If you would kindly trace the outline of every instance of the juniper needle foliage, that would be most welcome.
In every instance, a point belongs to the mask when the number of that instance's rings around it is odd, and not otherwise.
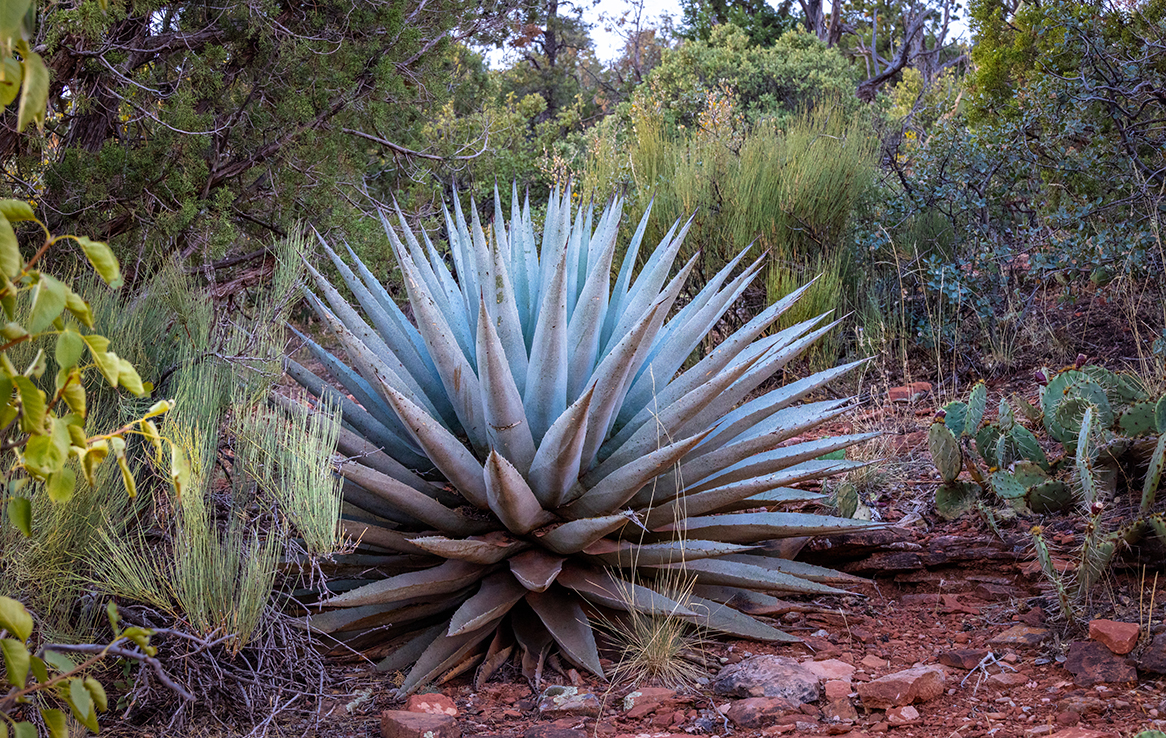
[[[498,205],[488,234],[472,206],[468,223],[459,203],[445,213],[453,272],[425,233],[412,233],[404,218],[384,226],[402,272],[413,320],[409,319],[378,280],[350,251],[348,261],[324,246],[359,307],[352,306],[318,271],[308,301],[344,346],[349,364],[304,337],[315,356],[344,386],[350,399],[292,360],[287,371],[311,392],[340,403],[345,426],[340,435],[347,529],[370,554],[353,559],[357,576],[335,580],[311,626],[359,649],[391,641],[382,669],[412,667],[401,689],[411,691],[486,652],[486,673],[514,653],[535,674],[553,648],[577,667],[604,676],[587,613],[606,609],[677,615],[712,631],[777,642],[792,637],[723,603],[764,600],[774,593],[832,594],[845,575],[770,555],[760,541],[848,530],[863,523],[821,515],[757,510],[820,497],[789,485],[861,465],[819,458],[873,436],[860,434],[783,444],[847,410],[847,401],[799,401],[858,364],[839,366],[752,397],[756,389],[833,327],[826,314],[768,334],[767,329],[804,294],[804,288],[773,304],[685,369],[687,360],[761,271],[760,258],[737,272],[747,253],[740,253],[682,306],[678,300],[695,260],[672,271],[688,225],[677,222],[635,273],[649,213],[644,214],[611,283],[622,203],[618,199],[597,215],[588,206],[572,212],[570,191],[552,195],[541,234],[515,192],[509,223]],[[696,583],[692,598],[683,606],[651,588],[681,567]]]

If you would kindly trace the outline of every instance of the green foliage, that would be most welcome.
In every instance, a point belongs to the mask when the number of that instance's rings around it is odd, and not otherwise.
[[[681,0],[683,27],[679,35],[691,41],[709,41],[718,26],[731,25],[744,31],[753,44],[763,47],[770,46],[779,40],[782,34],[794,27],[794,20],[790,12],[790,2],[786,2],[776,9],[764,0]]]
[[[312,394],[339,405],[346,426],[339,436],[346,530],[361,546],[342,562],[352,579],[330,582],[309,627],[356,649],[391,641],[398,646],[379,666],[386,670],[410,668],[401,690],[408,693],[440,676],[489,643],[483,680],[516,650],[530,679],[553,645],[575,666],[603,676],[596,645],[582,608],[676,615],[712,631],[771,641],[791,641],[789,636],[723,603],[772,599],[767,592],[836,594],[845,576],[755,549],[758,541],[864,527],[864,522],[804,513],[736,511],[824,497],[780,485],[837,474],[864,464],[819,458],[876,435],[857,434],[779,446],[784,441],[845,412],[845,401],[797,402],[858,364],[834,367],[736,406],[825,332],[820,315],[767,337],[761,335],[806,292],[801,289],[765,310],[688,371],[680,371],[700,343],[760,271],[760,260],[734,276],[736,261],[723,269],[680,308],[678,298],[694,261],[670,278],[687,230],[678,223],[637,270],[647,216],[633,237],[612,285],[622,200],[596,215],[590,207],[573,208],[571,191],[552,195],[539,239],[528,207],[514,206],[509,221],[498,208],[488,237],[473,206],[465,216],[457,200],[446,224],[454,270],[399,216],[400,233],[385,222],[417,322],[409,321],[365,265],[325,249],[360,310],[312,268],[319,293],[305,291],[309,303],[349,355],[347,364],[311,341],[306,346],[345,389],[340,393],[294,359],[287,362],[287,372]],[[656,588],[679,570],[702,588],[687,608]]]
[[[46,135],[22,138],[0,133],[0,154],[6,162],[3,181],[8,191],[44,202],[44,217],[54,231],[66,228],[109,242],[126,263],[135,264],[130,278],[146,277],[173,252],[214,261],[251,238],[270,243],[292,230],[297,219],[310,208],[318,228],[341,227],[351,239],[361,235],[350,228],[365,192],[392,191],[416,175],[412,156],[401,157],[400,151],[428,149],[420,129],[452,94],[448,83],[453,30],[467,36],[501,22],[502,14],[482,14],[476,4],[459,0],[390,3],[337,1],[275,11],[260,2],[237,0],[213,9],[184,0],[112,1],[105,13],[90,0],[70,4],[46,3],[16,44],[26,78],[37,82],[20,101],[20,128],[35,119]],[[389,145],[371,144],[352,130],[384,139]]]
[[[633,95],[632,104],[641,107],[659,106],[664,119],[672,126],[697,127],[709,95],[727,88],[737,100],[740,112],[748,122],[772,118],[779,126],[822,100],[836,101],[847,118],[859,111],[860,103],[854,96],[856,80],[853,68],[838,50],[830,49],[814,35],[803,30],[786,30],[772,45],[760,46],[753,43],[746,31],[733,24],[714,26],[708,40],[690,41],[664,53],[660,63]]]
[[[6,674],[7,691],[0,696],[0,735],[9,736],[9,725],[16,738],[36,738],[38,731],[32,722],[15,720],[11,714],[18,705],[32,702],[51,738],[67,738],[71,735],[69,716],[93,734],[99,731],[97,714],[108,710],[107,695],[102,684],[87,673],[101,660],[112,657],[149,664],[167,686],[175,686],[155,658],[156,648],[149,644],[153,631],[135,626],[123,627],[116,607],[111,603],[106,610],[113,637],[107,644],[65,644],[43,643],[38,646],[31,645],[34,623],[31,615],[20,601],[0,596],[0,635],[6,636],[0,642]],[[78,654],[83,660],[78,664],[69,654]]]

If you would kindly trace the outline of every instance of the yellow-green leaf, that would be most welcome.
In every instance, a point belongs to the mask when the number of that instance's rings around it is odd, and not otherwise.
[[[24,641],[10,638],[0,639],[0,647],[4,655],[7,679],[10,685],[19,688],[23,688],[27,680],[27,676],[30,665],[30,654]]]
[[[23,58],[24,76],[19,103],[17,128],[18,132],[23,132],[30,122],[34,122],[43,129],[43,123],[45,119],[49,82],[49,72],[38,54],[31,52]]]
[[[5,0],[0,5],[0,43],[7,45],[21,37],[22,22],[30,4],[30,0]]]
[[[116,289],[122,287],[123,279],[118,262],[112,251],[106,243],[92,240],[83,236],[75,236],[85,255],[96,271],[109,286]]]
[[[76,678],[69,681],[69,692],[67,700],[71,707],[75,718],[93,732],[98,732],[98,727],[94,711],[92,698],[82,679]]]
[[[36,656],[32,656],[30,659],[31,667],[34,677],[39,683],[43,683],[49,680],[48,671],[44,661]]]
[[[94,319],[90,304],[69,288],[66,295],[66,307],[74,316],[78,320],[88,328],[94,328]]]
[[[164,449],[162,442],[160,433],[156,425],[151,420],[146,420],[141,423],[140,427],[143,434],[151,443],[155,450],[157,460],[161,460]]]
[[[36,354],[23,373],[24,376],[37,379],[42,377],[47,368],[47,362],[46,355],[43,349],[38,349]]]
[[[15,233],[8,219],[0,212],[0,269],[10,281],[22,273],[24,263],[20,253],[19,244]],[[8,293],[11,297],[11,288]]]
[[[27,201],[16,199],[0,199],[0,214],[2,214],[11,222],[27,221],[36,219],[35,213],[32,207]]]
[[[36,728],[30,722],[22,721],[14,724],[14,738],[38,738],[38,734]]]
[[[23,75],[22,67],[13,57],[5,56],[0,63],[0,77],[0,107],[5,107],[15,100],[20,91],[20,85]]]
[[[12,380],[16,386],[20,399],[22,410],[22,414],[20,422],[22,431],[26,433],[35,434],[44,433],[46,406],[44,392],[37,388],[29,378],[24,376],[16,376]]]
[[[11,321],[6,323],[0,330],[0,335],[7,341],[14,341],[29,335],[27,330],[23,326],[16,322]]]
[[[51,708],[43,708],[39,711],[45,724],[48,729],[50,738],[69,738],[69,733],[67,717],[62,711]]]
[[[83,473],[87,481],[91,486],[95,484],[95,476],[96,470],[109,453],[110,449],[107,441],[103,439],[92,444],[81,458]]]
[[[106,693],[103,686],[98,680],[93,677],[85,677],[84,684],[91,696],[97,710],[104,713],[108,708],[108,701]]]
[[[8,597],[0,596],[0,627],[7,631],[21,641],[27,641],[32,634],[33,624],[33,619],[23,604],[16,600]]]
[[[72,468],[65,466],[59,471],[50,475],[46,486],[46,490],[51,500],[55,503],[61,503],[66,502],[72,498],[76,483],[76,475]]]
[[[28,330],[32,333],[38,333],[48,328],[64,309],[66,302],[66,288],[60,281],[50,275],[41,273],[33,292],[32,305],[28,321]]]
[[[190,465],[185,453],[175,444],[171,442],[171,476],[172,484],[177,495],[181,497],[184,489],[189,486],[191,475]]]
[[[130,498],[136,497],[136,482],[129,468],[128,464],[124,455],[117,456],[117,463],[120,470],[127,493]]]
[[[70,328],[61,332],[58,337],[55,350],[55,358],[59,368],[72,368],[79,362],[85,349],[85,344],[80,334]]]
[[[32,533],[31,528],[31,503],[29,499],[24,497],[10,497],[7,508],[9,518],[17,528],[26,538],[31,537]]]
[[[86,417],[87,410],[85,390],[81,382],[78,380],[67,383],[62,394],[64,399],[71,411],[83,418]]]
[[[173,408],[173,401],[169,400],[159,400],[149,408],[143,417],[143,419],[151,419],[167,412]]]
[[[120,372],[120,365],[117,355],[107,351],[109,340],[99,335],[91,334],[82,337],[89,348],[91,356],[99,370],[109,383],[116,388]]]
[[[138,373],[131,363],[127,360],[119,357],[118,361],[119,365],[119,372],[118,383],[136,396],[142,396],[146,394],[146,390]]]
[[[77,666],[70,657],[65,654],[54,651],[46,651],[44,655],[44,660],[56,670],[62,673],[67,673],[72,671]]]

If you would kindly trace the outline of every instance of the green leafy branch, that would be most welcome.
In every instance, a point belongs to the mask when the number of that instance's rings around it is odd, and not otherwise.
[[[6,722],[0,722],[0,738],[8,738],[10,729],[15,738],[36,738],[37,730],[31,722],[14,720],[9,714],[19,705],[27,704],[34,695],[43,694],[67,705],[74,718],[95,734],[98,730],[97,713],[108,709],[107,695],[100,681],[85,673],[99,661],[110,656],[149,665],[163,684],[188,700],[194,698],[170,677],[156,658],[156,648],[150,644],[151,630],[136,626],[123,628],[115,605],[109,604],[106,611],[115,637],[107,644],[45,644],[33,653],[27,644],[33,633],[33,617],[21,603],[11,598],[0,597],[0,635],[8,636],[0,640],[9,692],[0,697],[0,715]],[[39,713],[52,738],[66,738],[70,735],[66,713],[59,709],[38,705]],[[88,657],[78,665],[69,658],[68,653],[84,654]]]

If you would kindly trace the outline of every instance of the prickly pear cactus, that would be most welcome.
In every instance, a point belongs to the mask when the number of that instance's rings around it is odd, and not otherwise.
[[[1018,395],[1000,400],[995,419],[985,419],[987,389],[983,382],[974,385],[967,402],[950,402],[929,432],[929,447],[943,482],[936,492],[936,511],[944,518],[956,517],[973,509],[978,498],[1003,503],[1021,513],[1047,513],[1066,509],[1079,499],[1088,504],[1112,497],[1129,464],[1127,457],[1135,451],[1145,454],[1146,440],[1166,436],[1166,398],[1151,397],[1135,377],[1084,364],[1083,358],[1078,364],[1056,373],[1043,370],[1036,377],[1045,385],[1035,406]],[[1142,491],[1144,516],[1150,513],[1162,476],[1161,454],[1155,454],[1149,465]],[[1050,456],[1040,438],[1053,440],[1063,449]],[[1146,466],[1144,454],[1136,467]]]

